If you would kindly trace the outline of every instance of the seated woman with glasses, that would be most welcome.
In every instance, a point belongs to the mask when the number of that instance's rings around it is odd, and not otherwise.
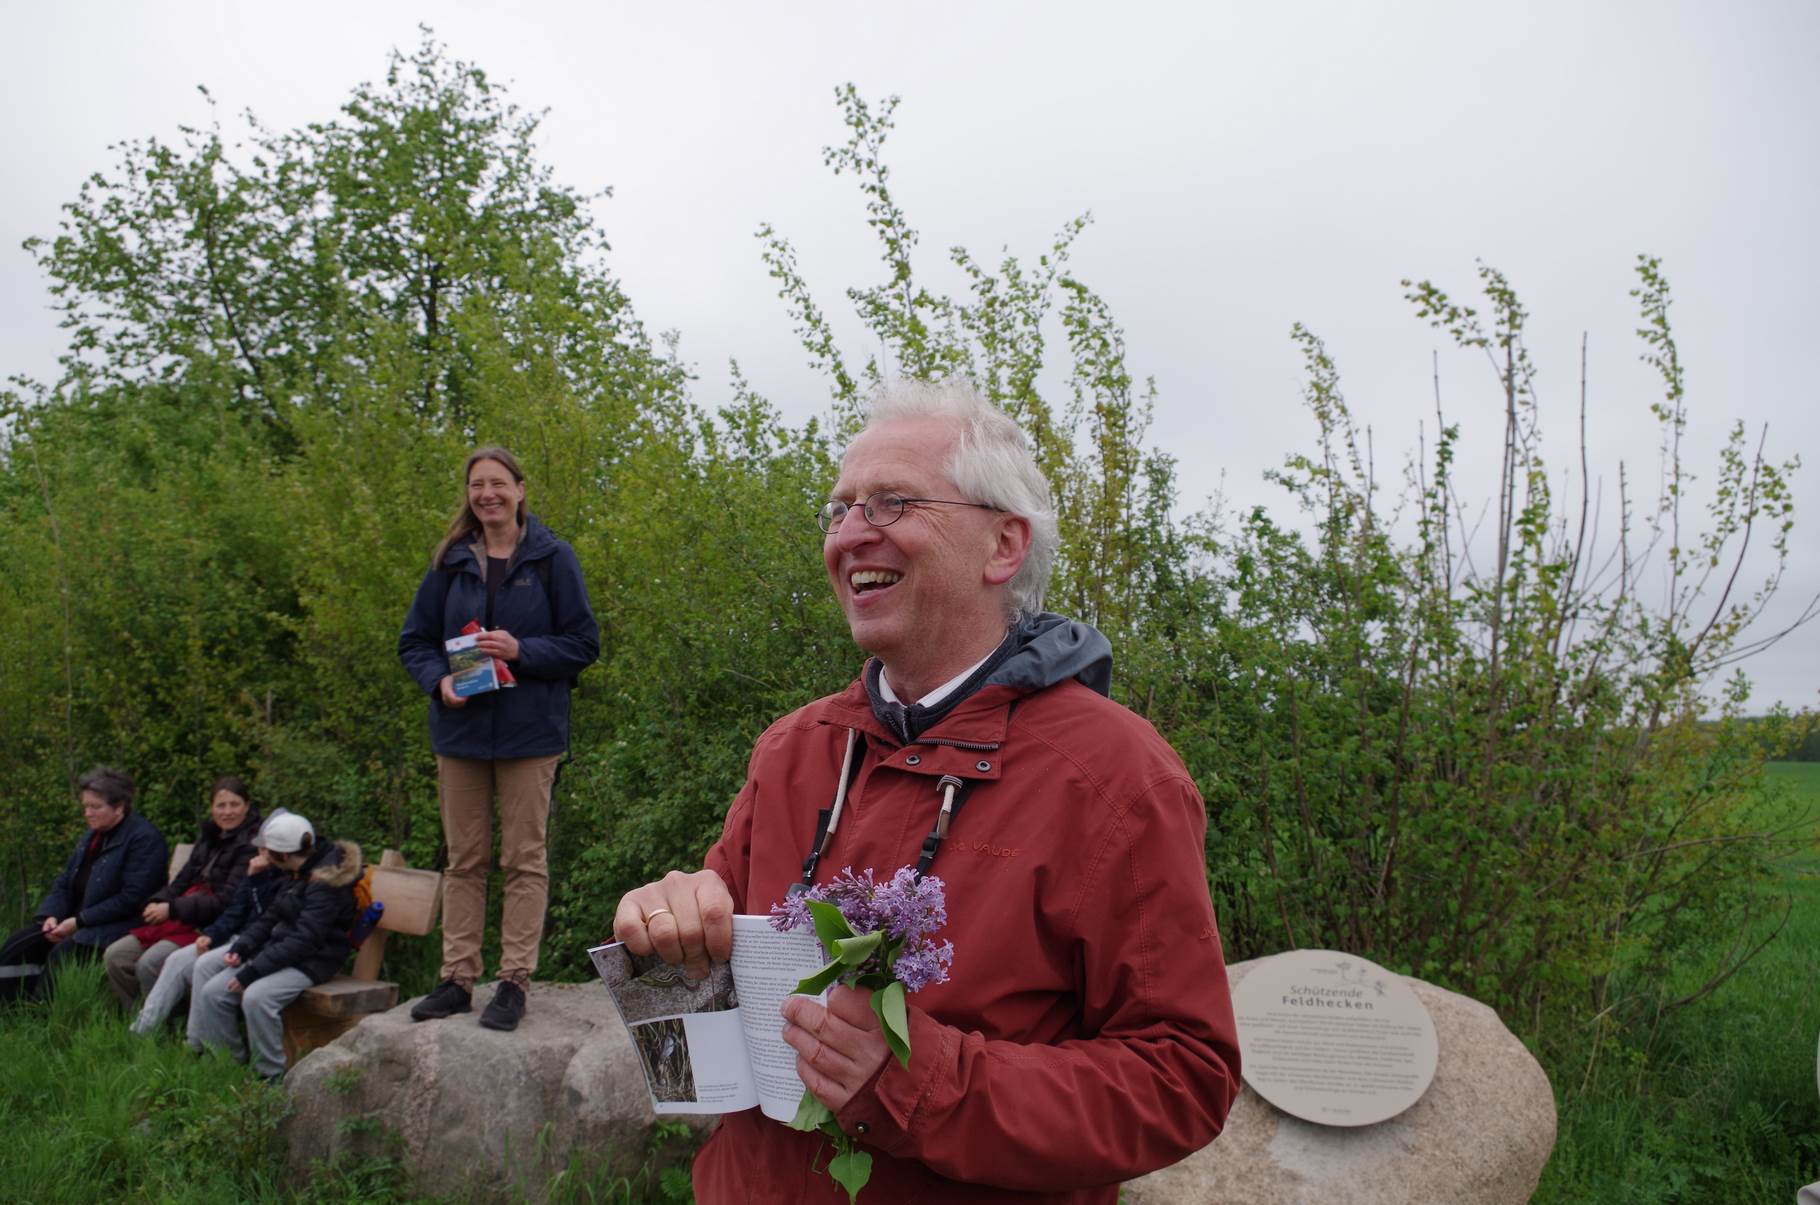
[[[34,913],[34,923],[10,935],[0,947],[0,1000],[39,995],[60,966],[74,959],[97,959],[109,945],[139,923],[145,904],[165,882],[168,851],[164,838],[151,822],[132,810],[136,784],[123,770],[98,766],[78,779],[77,794],[86,826],[65,866]]]

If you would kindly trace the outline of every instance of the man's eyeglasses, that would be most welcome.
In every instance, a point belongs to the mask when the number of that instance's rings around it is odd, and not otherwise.
[[[859,507],[864,519],[874,527],[886,527],[896,522],[909,507],[932,504],[964,506],[995,511],[1002,509],[991,505],[974,502],[904,496],[890,491],[878,491],[867,497]],[[853,507],[843,501],[829,501],[817,513],[817,524],[825,534],[836,530]]]

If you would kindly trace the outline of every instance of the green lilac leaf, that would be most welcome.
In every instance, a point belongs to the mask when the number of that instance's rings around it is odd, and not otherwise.
[[[828,964],[814,974],[801,980],[795,988],[796,994],[819,995],[831,984],[835,982],[846,968],[842,962],[836,960]]]
[[[835,905],[822,901],[810,900],[807,904],[818,938],[832,957],[836,941],[854,936],[854,932],[844,916]]]
[[[871,1006],[880,1023],[887,1045],[903,1067],[908,1067],[910,1052],[906,999],[906,990],[901,982],[893,981],[883,989],[875,992],[871,998]]]
[[[859,1192],[869,1180],[871,1172],[872,1156],[867,1152],[855,1150],[835,1156],[828,1165],[828,1174],[848,1192],[850,1205],[856,1201]]]
[[[883,938],[883,933],[875,931],[867,934],[838,940],[833,944],[832,953],[839,961],[849,966],[856,966],[863,962],[877,949]]]
[[[816,1132],[826,1123],[832,1121],[834,1116],[829,1108],[805,1088],[795,1115],[790,1123],[791,1128],[806,1132]]]

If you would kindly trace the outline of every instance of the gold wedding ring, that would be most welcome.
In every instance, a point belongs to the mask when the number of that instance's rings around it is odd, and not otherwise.
[[[658,916],[667,914],[674,915],[670,909],[666,907],[660,907],[651,911],[644,916],[644,923],[648,926],[651,921]]]

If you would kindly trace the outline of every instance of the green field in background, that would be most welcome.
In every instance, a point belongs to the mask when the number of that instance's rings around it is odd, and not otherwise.
[[[1771,910],[1748,936],[1754,941],[1783,925],[1775,940],[1712,995],[1662,1018],[1653,1033],[1634,1035],[1632,1046],[1603,1049],[1589,1076],[1586,1062],[1564,1059],[1550,1069],[1560,1107],[1557,1147],[1536,1198],[1538,1202],[1788,1204],[1802,1185],[1820,1180],[1820,1094],[1816,1082],[1816,1043],[1820,1038],[1820,853],[1812,839],[1820,818],[1820,763],[1773,763],[1767,768],[1771,794],[1760,807],[1762,823],[1779,822],[1807,835],[1806,848],[1780,860],[1778,879],[1764,892]],[[1697,988],[1706,968],[1690,967],[1679,991]]]

